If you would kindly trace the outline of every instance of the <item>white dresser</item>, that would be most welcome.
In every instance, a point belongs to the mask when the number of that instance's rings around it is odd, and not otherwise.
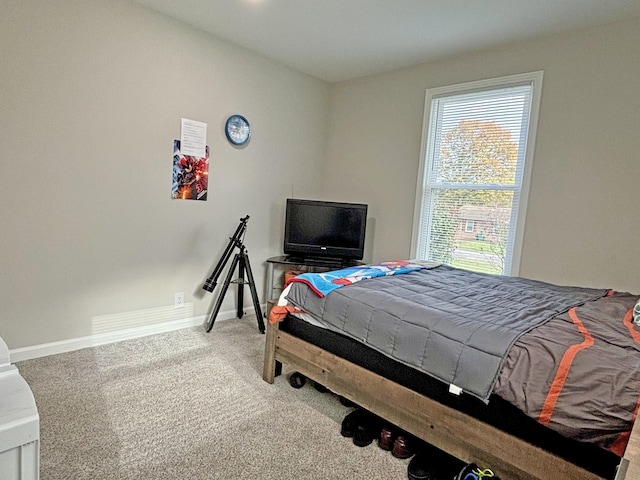
[[[27,383],[21,376],[17,368],[10,363],[9,351],[5,342],[0,337],[0,480],[39,480],[39,417],[33,395]]]

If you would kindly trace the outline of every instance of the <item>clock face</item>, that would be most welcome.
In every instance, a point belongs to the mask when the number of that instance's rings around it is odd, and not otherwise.
[[[225,132],[228,140],[235,145],[243,145],[247,143],[250,138],[250,126],[246,118],[240,115],[232,115],[227,120],[225,128]]]

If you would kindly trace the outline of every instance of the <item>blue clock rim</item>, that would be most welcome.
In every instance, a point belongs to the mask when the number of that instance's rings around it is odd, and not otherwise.
[[[225,127],[225,134],[229,142],[235,145],[242,145],[246,144],[249,140],[251,136],[251,129],[250,124],[247,119],[242,115],[238,114],[234,114],[229,116],[226,122]],[[229,132],[229,127],[230,123],[235,120],[239,120],[243,122],[247,125],[249,131],[248,132],[247,136],[244,140],[238,141],[234,140],[231,136]]]

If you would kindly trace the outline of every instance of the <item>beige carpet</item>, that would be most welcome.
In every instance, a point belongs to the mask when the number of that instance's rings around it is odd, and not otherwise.
[[[278,479],[406,479],[408,460],[398,460],[374,444],[360,449],[339,434],[342,417],[352,410],[342,405],[334,394],[319,392],[309,384],[299,390],[290,387],[284,374],[272,386],[261,380],[264,338],[257,329],[254,316],[217,323],[210,334],[198,327],[17,363],[19,370],[33,390],[40,416],[41,436],[41,480],[90,480]]]

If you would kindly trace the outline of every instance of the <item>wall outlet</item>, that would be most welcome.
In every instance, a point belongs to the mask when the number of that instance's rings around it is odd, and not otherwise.
[[[184,307],[184,292],[176,292],[174,296],[174,308],[180,308]]]

